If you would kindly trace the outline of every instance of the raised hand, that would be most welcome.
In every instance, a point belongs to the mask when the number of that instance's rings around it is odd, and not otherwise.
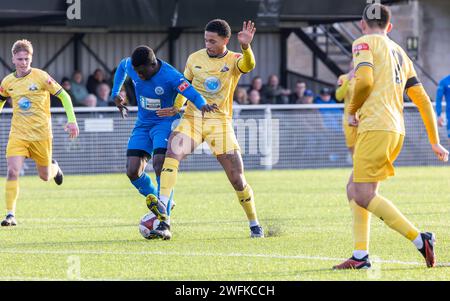
[[[242,30],[238,34],[238,40],[241,45],[243,49],[247,49],[249,44],[252,42],[256,30],[254,22],[250,21],[244,21]]]

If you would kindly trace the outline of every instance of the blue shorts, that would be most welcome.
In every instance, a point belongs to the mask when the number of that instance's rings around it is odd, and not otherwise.
[[[167,147],[168,140],[172,130],[172,126],[173,120],[166,120],[150,125],[137,124],[134,128],[128,142],[127,152],[127,156],[136,156],[143,151],[149,156],[156,150],[164,150],[164,154]]]

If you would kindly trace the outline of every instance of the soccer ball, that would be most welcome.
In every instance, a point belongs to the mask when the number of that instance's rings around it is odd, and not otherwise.
[[[140,233],[144,238],[148,239],[149,237],[150,231],[154,229],[158,226],[160,222],[156,216],[151,212],[149,212],[142,217],[139,224],[139,229]]]

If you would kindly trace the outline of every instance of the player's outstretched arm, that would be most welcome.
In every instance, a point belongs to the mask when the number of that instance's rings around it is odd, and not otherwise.
[[[215,104],[208,104],[206,100],[186,79],[182,79],[178,81],[176,89],[178,93],[185,97],[186,98],[193,103],[196,107],[198,109],[202,112],[202,117],[207,112],[213,112],[217,110],[218,110],[218,106]],[[181,81],[181,84],[178,83]]]
[[[250,45],[253,39],[256,29],[252,21],[248,21],[243,23],[243,28],[238,34],[238,40],[241,46],[243,54],[242,58],[240,58],[237,64],[239,70],[243,73],[248,73],[256,67],[256,63],[255,58]]]
[[[178,94],[172,107],[164,108],[160,109],[156,111],[157,116],[162,117],[171,117],[179,113],[182,107],[183,107],[187,100],[187,98],[180,94]]]
[[[408,96],[418,108],[425,126],[432,148],[439,160],[446,162],[448,161],[449,153],[440,143],[439,138],[436,119],[432,105],[430,99],[427,94],[422,85],[419,83],[407,89],[407,94]]]
[[[57,96],[61,101],[65,110],[67,117],[68,121],[65,127],[65,131],[69,132],[69,136],[71,139],[76,138],[79,134],[79,130],[74,112],[72,102],[70,97],[68,93],[63,89],[61,89],[61,90],[57,92],[55,96]]]

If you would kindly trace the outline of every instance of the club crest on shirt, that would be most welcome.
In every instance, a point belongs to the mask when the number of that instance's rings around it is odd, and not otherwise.
[[[24,97],[22,97],[18,102],[18,104],[19,108],[23,111],[28,111],[31,107],[31,102],[28,98]]]
[[[38,89],[37,85],[33,83],[33,84],[30,85],[29,90],[30,91],[37,91]]]
[[[207,92],[211,93],[215,93],[218,92],[221,87],[221,83],[219,79],[216,77],[212,76],[205,79],[204,86]]]
[[[164,90],[163,87],[159,86],[157,87],[156,87],[154,91],[155,91],[155,95],[156,94],[159,96],[164,94]]]
[[[225,72],[229,71],[229,69],[227,65],[225,63],[224,67],[219,71],[221,72]]]

